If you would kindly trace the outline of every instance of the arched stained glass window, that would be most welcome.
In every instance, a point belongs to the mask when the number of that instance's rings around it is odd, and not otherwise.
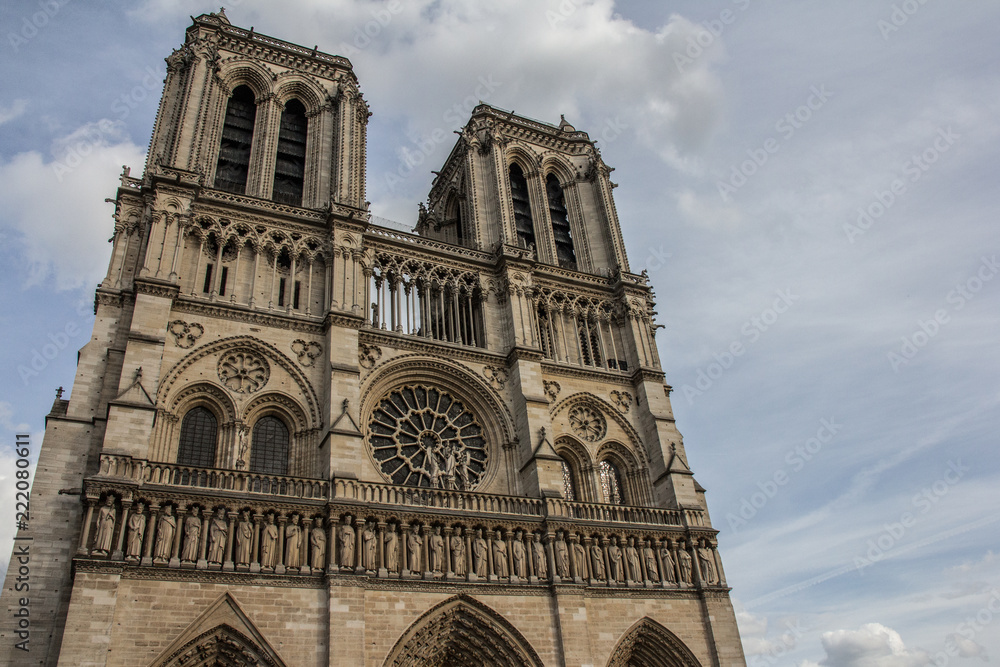
[[[289,443],[289,431],[283,422],[274,416],[265,416],[258,421],[254,427],[251,449],[250,472],[257,472],[276,475],[286,475],[288,467]]]
[[[177,463],[181,465],[205,467],[211,467],[215,465],[215,460],[217,436],[217,419],[210,410],[200,406],[188,411],[182,421],[178,451]]]
[[[286,103],[281,115],[272,197],[274,201],[294,206],[301,206],[303,193],[305,165],[307,129],[308,122],[305,108],[300,101],[293,99]]]
[[[624,501],[620,474],[616,466],[608,460],[602,460],[599,464],[599,470],[602,490],[605,502],[610,504],[623,505]]]
[[[549,174],[546,180],[546,189],[558,263],[561,267],[575,270],[577,266],[574,247],[563,190],[558,180],[554,174]]]
[[[238,86],[228,101],[223,128],[215,179],[215,188],[239,194],[245,194],[249,167],[256,113],[256,106],[253,92],[246,86]]]
[[[576,501],[576,488],[575,479],[571,468],[567,461],[563,460],[561,462],[564,498],[569,501]]]

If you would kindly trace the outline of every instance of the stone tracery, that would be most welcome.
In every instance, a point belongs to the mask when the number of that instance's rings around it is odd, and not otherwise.
[[[393,390],[380,401],[369,422],[369,442],[383,475],[396,484],[471,490],[477,485],[485,472],[489,457],[483,432],[476,415],[463,403],[444,390],[424,385],[412,385]]]

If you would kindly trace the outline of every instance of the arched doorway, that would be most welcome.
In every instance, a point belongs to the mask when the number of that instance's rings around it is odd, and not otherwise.
[[[542,667],[543,663],[522,635],[502,616],[485,605],[467,596],[456,596],[445,601],[431,609],[414,622],[398,640],[384,663],[386,667],[480,667],[485,664],[500,667]]]
[[[634,624],[621,638],[612,653],[607,667],[700,667],[700,664],[691,651],[671,632],[654,620],[646,617]]]

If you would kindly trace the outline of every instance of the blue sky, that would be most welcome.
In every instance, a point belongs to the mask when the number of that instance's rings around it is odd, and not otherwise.
[[[996,432],[1000,377],[996,343],[1000,293],[997,183],[1000,85],[1000,4],[909,0],[640,2],[507,0],[503,2],[302,0],[279,3],[245,0],[226,7],[233,24],[351,58],[374,115],[369,126],[368,194],[374,214],[410,225],[460,125],[478,99],[552,123],[565,118],[596,138],[619,186],[614,193],[634,271],[647,270],[658,295],[659,347],[693,469],[706,489],[751,666],[896,667],[975,664],[1000,656],[1000,461]],[[5,344],[0,347],[0,492],[12,497],[14,432],[30,431],[36,450],[56,386],[71,388],[76,356],[92,325],[93,289],[106,271],[112,225],[108,203],[123,163],[141,172],[167,56],[181,41],[190,16],[219,8],[186,1],[104,2],[8,2],[0,6],[0,313]],[[13,518],[0,518],[0,566],[6,562]]]

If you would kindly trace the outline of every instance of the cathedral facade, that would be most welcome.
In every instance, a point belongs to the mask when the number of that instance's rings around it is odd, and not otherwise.
[[[31,495],[32,522],[18,536],[32,541],[31,592],[16,592],[16,568],[11,566],[3,592],[0,663],[50,666],[623,665],[731,667],[745,664],[713,527],[675,424],[654,338],[652,293],[645,276],[630,272],[605,163],[590,137],[567,123],[548,125],[482,104],[475,108],[434,183],[413,235],[373,224],[365,197],[367,107],[349,61],[236,27],[221,13],[194,18],[182,47],[167,58],[167,76],[143,175],[123,172],[115,200],[113,247],[108,273],[96,291],[94,334],[81,351],[72,393],[52,406]],[[31,600],[29,651],[20,651],[16,608],[26,594]]]

